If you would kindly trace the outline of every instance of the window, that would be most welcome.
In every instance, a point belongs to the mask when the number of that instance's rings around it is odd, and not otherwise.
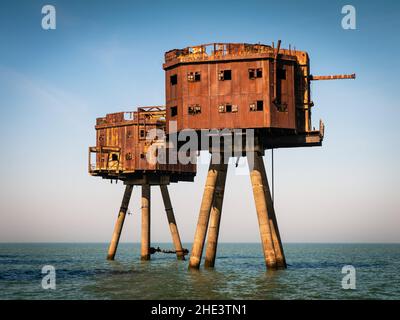
[[[173,74],[175,75],[171,75],[170,78],[170,84],[172,85],[176,85],[178,81],[177,74]]]
[[[145,131],[146,130],[142,129],[140,131],[140,138],[145,138]]]
[[[284,68],[280,69],[277,69],[277,78],[282,80],[286,80],[286,69],[282,69]]]
[[[126,157],[125,155],[126,160],[132,160],[132,153],[126,153]]]
[[[201,76],[200,72],[189,72],[187,75],[187,80],[190,82],[197,82],[201,80]]]
[[[171,116],[172,117],[178,116],[177,115],[178,113],[177,106],[174,106],[170,108]]]
[[[258,78],[262,78],[262,68],[257,68],[259,69],[251,69],[247,70],[249,71],[249,79],[253,79],[251,80]]]
[[[195,115],[201,113],[201,109],[200,105],[196,104],[194,105],[189,105],[188,108],[188,114],[191,115]]]
[[[250,104],[250,111],[263,111],[263,100],[259,100],[255,102]]]
[[[227,80],[231,80],[232,78],[231,70],[221,70],[220,72],[219,70],[218,79],[221,81]]]
[[[111,155],[111,161],[118,161],[118,154],[114,153]]]
[[[218,111],[221,113],[234,113],[238,112],[238,107],[237,105],[227,104],[223,104],[218,106]]]

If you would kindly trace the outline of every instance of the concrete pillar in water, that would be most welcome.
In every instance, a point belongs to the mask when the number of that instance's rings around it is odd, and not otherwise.
[[[269,186],[263,158],[260,155],[256,161],[259,161],[259,165],[261,172],[263,180],[264,189],[268,215],[270,223],[270,227],[274,246],[276,259],[276,263],[278,268],[285,268],[287,267],[284,253],[282,244],[279,230],[273,203]]]
[[[168,189],[166,185],[160,185],[161,192],[164,204],[170,230],[178,261],[179,260],[185,260],[184,254],[181,241],[176,223],[176,222],[169,194]]]
[[[203,249],[208,226],[210,214],[216,182],[218,174],[218,169],[219,165],[215,162],[220,162],[219,155],[212,153],[211,159],[207,177],[200,209],[198,221],[193,245],[190,258],[189,264],[189,268],[198,269],[200,265],[202,254]]]
[[[114,260],[118,245],[125,218],[132,192],[133,188],[133,185],[126,185],[126,186],[122,202],[120,208],[118,216],[114,229],[111,242],[109,246],[107,258],[109,260]]]
[[[271,230],[269,220],[263,179],[262,170],[260,163],[261,156],[256,152],[248,152],[247,154],[250,173],[250,177],[251,181],[259,225],[260,233],[262,244],[266,265],[268,269],[276,269],[277,265]]]
[[[215,187],[213,203],[210,215],[210,221],[207,240],[205,260],[205,267],[214,267],[215,263],[219,232],[223,201],[225,186],[228,164],[222,163],[221,162]]]
[[[142,214],[141,237],[141,260],[150,260],[150,184],[142,184],[141,210]]]

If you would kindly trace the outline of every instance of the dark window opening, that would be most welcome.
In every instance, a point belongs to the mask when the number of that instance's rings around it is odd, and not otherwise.
[[[249,79],[255,79],[255,71],[256,70],[252,69],[247,70],[249,71]]]
[[[238,112],[238,107],[237,105],[227,104],[223,104],[218,106],[218,111],[221,113],[233,113]]]
[[[178,81],[177,74],[172,75],[170,77],[170,81],[171,85],[176,85]]]
[[[253,79],[251,80],[258,78],[262,78],[262,68],[257,68],[259,69],[251,69],[247,70],[249,71],[249,79]]]
[[[277,78],[282,80],[286,80],[286,70],[284,69],[277,69]]]
[[[250,111],[263,111],[263,100],[259,100],[255,102],[250,104]]]
[[[132,153],[127,153],[125,158],[127,159],[125,160],[132,160]]]
[[[145,131],[146,130],[142,129],[140,131],[140,138],[144,138],[145,136]]]
[[[144,159],[145,158],[145,154],[143,153],[141,153],[140,156],[141,159]]]
[[[231,70],[221,70],[218,75],[218,79],[222,81],[226,80],[230,80],[232,79],[232,75]]]
[[[201,80],[201,76],[200,72],[189,72],[187,76],[188,81],[191,82],[197,82]]]
[[[197,104],[195,105],[189,105],[188,108],[188,114],[191,115],[195,115],[201,113],[201,106]]]
[[[118,154],[113,153],[111,156],[111,160],[114,161],[118,161]]]
[[[177,116],[178,112],[177,106],[174,106],[170,108],[171,113],[171,117]]]

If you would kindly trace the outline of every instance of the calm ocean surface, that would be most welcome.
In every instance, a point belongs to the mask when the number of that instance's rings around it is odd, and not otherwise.
[[[0,244],[0,299],[400,299],[400,244],[285,244],[284,248],[288,264],[288,270],[266,272],[260,244],[219,244],[215,270],[188,271],[188,261],[175,261],[175,255],[156,253],[150,262],[140,262],[140,244],[120,244],[115,262],[105,261],[107,244]],[[351,264],[356,268],[356,290],[345,290],[341,288],[342,266]],[[56,270],[56,290],[44,290],[41,286],[42,275],[41,268],[45,265],[53,265]],[[156,244],[152,246],[171,249],[171,244]],[[190,243],[183,246],[191,249]]]

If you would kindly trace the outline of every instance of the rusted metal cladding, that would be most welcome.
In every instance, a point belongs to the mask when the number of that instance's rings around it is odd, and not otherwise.
[[[179,173],[185,173],[194,176],[196,172],[196,168],[195,164],[185,164],[179,163],[179,157],[177,163],[160,163],[156,161],[157,153],[161,148],[166,148],[165,141],[157,133],[161,136],[165,133],[165,107],[150,107],[146,108],[142,107],[139,112],[123,112],[108,114],[102,118],[98,118],[96,124],[96,147],[89,148],[89,172],[94,175],[99,175],[108,178],[127,178],[131,174],[146,173],[158,173],[163,174],[175,173],[175,179],[179,180]],[[95,163],[92,162],[92,153],[95,153]]]
[[[302,79],[305,71],[299,65],[298,57],[307,56],[304,52],[282,49],[277,53],[277,49],[264,45],[236,44],[211,44],[170,51],[165,54],[165,62],[163,66],[165,73],[167,120],[168,132],[174,132],[173,127],[169,128],[169,121],[176,121],[176,130],[190,129],[255,128],[275,128],[292,130],[304,127],[304,123],[298,123],[297,119],[304,119],[304,100],[299,99],[305,92],[309,92],[307,81]],[[308,64],[308,60],[303,59],[304,63]],[[297,104],[301,107],[296,108]]]

